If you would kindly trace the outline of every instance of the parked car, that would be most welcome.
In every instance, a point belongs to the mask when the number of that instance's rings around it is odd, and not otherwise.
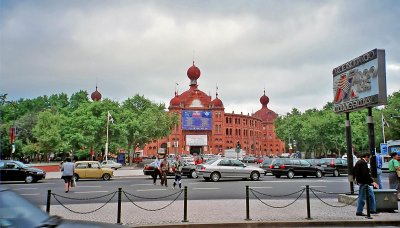
[[[102,166],[102,167],[106,168],[110,168],[116,170],[122,167],[122,164],[116,162],[112,160],[106,160],[108,161],[103,161],[101,162]]]
[[[113,170],[109,168],[102,168],[100,162],[96,161],[78,161],[76,162],[75,163],[75,168],[74,177],[77,182],[80,179],[97,179],[110,180],[113,176]]]
[[[198,176],[196,170],[196,165],[187,163],[184,161],[183,160],[184,167],[183,165],[182,172],[182,176],[186,176],[190,178],[197,178]],[[155,167],[155,163],[153,162],[149,164],[146,164],[143,169],[143,174],[145,175],[152,176],[154,172]],[[170,169],[167,174],[167,176],[174,176],[175,174],[173,170],[174,169]],[[174,161],[172,160],[168,160],[169,162],[170,167],[172,168]]]
[[[282,176],[286,176],[290,179],[291,179],[295,176],[301,176],[305,177],[310,176],[314,176],[318,178],[321,178],[324,174],[324,170],[317,166],[312,165],[307,161],[304,159],[296,159],[282,158],[278,158],[273,160],[270,166],[272,174],[276,177],[279,178]]]
[[[95,227],[99,228],[106,227],[123,227],[118,225],[109,223],[104,223],[87,221],[73,220],[69,220],[63,219],[58,216],[51,216],[41,209],[24,198],[13,191],[5,188],[0,187],[0,227],[43,227],[58,227],[62,228],[81,227],[93,228]]]
[[[27,183],[31,183],[36,182],[40,180],[45,179],[46,173],[46,172],[40,169],[31,167],[27,165],[26,165],[19,161],[9,160],[0,160],[0,181],[24,181]]]
[[[324,170],[325,174],[331,174],[336,177],[340,176],[342,174],[347,174],[348,172],[348,166],[347,161],[346,159],[336,158],[322,158],[319,163],[318,166],[319,166]]]
[[[261,167],[264,171],[264,175],[267,175],[267,173],[271,173],[271,169],[270,166],[272,162],[273,159],[265,159],[260,165],[260,169]]]
[[[205,164],[197,165],[196,170],[198,175],[201,175],[206,181],[211,180],[215,182],[222,178],[249,178],[255,181],[260,179],[260,173],[264,173],[264,170],[260,168],[252,166],[247,166],[239,160],[233,159],[223,159],[219,159],[211,160]]]
[[[256,157],[250,156],[247,156],[243,157],[243,162],[248,163],[255,163],[257,159]]]

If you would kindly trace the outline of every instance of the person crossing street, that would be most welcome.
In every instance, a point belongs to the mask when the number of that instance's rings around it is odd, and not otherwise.
[[[181,182],[182,174],[182,169],[184,165],[179,156],[176,156],[176,160],[173,165],[174,173],[175,173],[175,177],[173,185],[173,189],[175,189],[177,182],[178,184],[180,189],[182,189],[182,180]]]
[[[161,185],[163,186],[165,183],[165,187],[168,187],[167,180],[167,176],[169,168],[169,163],[167,159],[167,156],[165,156],[160,165],[161,171]]]

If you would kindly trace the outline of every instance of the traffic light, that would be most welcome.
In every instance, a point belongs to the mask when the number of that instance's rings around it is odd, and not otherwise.
[[[241,145],[239,141],[237,141],[236,149],[239,150],[241,149]]]

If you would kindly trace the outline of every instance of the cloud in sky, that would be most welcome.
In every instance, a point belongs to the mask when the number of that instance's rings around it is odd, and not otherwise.
[[[395,0],[373,1],[360,0],[352,1],[166,1],[10,1],[0,0],[0,93],[8,93],[9,99],[30,98],[64,92],[70,95],[82,89],[90,93],[95,90],[96,81],[103,96],[120,102],[138,93],[158,103],[163,102],[168,106],[170,100],[174,95],[175,83],[179,83],[179,93],[189,89],[189,80],[185,74],[194,59],[202,73],[198,81],[199,89],[215,97],[215,89],[218,84],[219,98],[223,101],[226,112],[252,113],[262,107],[259,101],[264,89],[270,99],[269,108],[283,114],[296,107],[302,111],[312,108],[320,108],[333,99],[332,69],[370,50],[377,48],[386,50],[386,70],[388,95],[400,89],[400,24],[397,19],[400,14],[400,2]]]

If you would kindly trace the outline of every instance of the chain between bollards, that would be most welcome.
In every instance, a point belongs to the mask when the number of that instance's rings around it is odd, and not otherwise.
[[[117,214],[117,224],[122,224],[121,221],[121,204],[122,192],[122,188],[118,188],[118,199]]]
[[[187,186],[185,186],[184,189],[184,220],[183,218],[182,222],[189,222],[187,219]]]
[[[249,187],[250,186],[246,185],[246,219],[244,220],[248,220],[248,221],[252,219],[250,219],[249,204]]]
[[[307,219],[311,220],[312,218],[311,219],[310,204],[310,200],[309,189],[309,185],[306,185],[306,194],[307,210]]]
[[[46,210],[47,214],[50,214],[50,206],[51,194],[51,190],[48,190],[47,199]]]

